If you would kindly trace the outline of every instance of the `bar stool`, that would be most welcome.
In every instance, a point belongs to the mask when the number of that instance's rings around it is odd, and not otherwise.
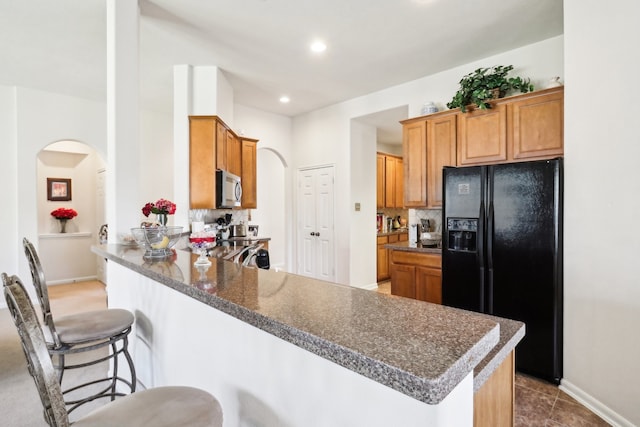
[[[221,406],[211,394],[197,388],[178,386],[168,386],[140,391],[106,404],[73,423],[74,427],[95,426],[151,426],[158,427],[181,426],[197,427],[204,426],[221,427],[223,418]],[[69,427],[70,423],[61,388],[38,320],[32,304],[19,278],[2,273],[5,299],[19,333],[30,373],[34,379],[44,410],[45,421],[52,427]]]
[[[112,359],[112,376],[90,381],[74,386],[63,391],[66,396],[69,413],[81,405],[99,398],[110,397],[112,401],[118,396],[123,396],[127,394],[116,390],[118,384],[124,384],[132,394],[136,389],[136,376],[134,364],[128,350],[128,338],[134,319],[133,313],[122,309],[108,309],[85,312],[61,317],[54,319],[52,315],[44,273],[37,252],[30,241],[24,237],[23,245],[30,268],[32,279],[41,308],[45,330],[48,334],[47,347],[52,360],[56,359],[54,367],[58,375],[58,381],[61,387],[65,370],[85,368]],[[99,356],[91,360],[73,364],[67,363],[66,356],[89,352],[110,346],[107,356]],[[118,376],[118,360],[120,353],[124,356],[128,364],[131,375],[130,381]],[[89,387],[104,382],[104,387],[88,395],[82,395],[83,390],[89,393]],[[90,388],[94,391],[98,386]]]

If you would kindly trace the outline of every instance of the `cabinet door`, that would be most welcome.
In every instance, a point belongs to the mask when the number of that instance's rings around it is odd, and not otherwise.
[[[389,279],[390,275],[389,270],[389,266],[390,268],[389,262],[388,249],[384,248],[384,244],[377,244],[377,280],[378,282]]]
[[[221,122],[217,121],[216,124],[216,168],[223,170],[228,170],[226,161],[227,157],[227,128]]]
[[[189,122],[189,187],[190,209],[211,209],[215,208],[215,179],[216,159],[215,120],[209,117],[190,117]]]
[[[427,120],[427,157],[428,161],[427,172],[427,208],[434,208],[442,206],[442,170],[444,166],[456,166],[456,114],[445,116],[441,116],[433,119]]]
[[[385,156],[378,153],[376,159],[377,163],[376,170],[377,171],[376,178],[376,204],[377,208],[381,208],[385,207]]]
[[[487,110],[475,109],[466,113],[459,113],[458,118],[458,145],[457,162],[459,166],[504,162],[508,159],[507,146],[507,109],[505,104],[499,103]]]
[[[396,197],[395,192],[396,188],[395,184],[396,174],[395,172],[396,168],[396,163],[395,158],[389,156],[385,156],[385,207],[391,208],[395,207],[395,199]]]
[[[564,90],[558,90],[552,92],[530,97],[511,103],[509,107],[511,134],[514,160],[556,157],[563,155],[563,120]]]
[[[392,263],[390,268],[391,278],[391,294],[416,299],[415,284],[415,277],[416,267],[408,265],[403,265]]]
[[[398,208],[402,208],[404,204],[404,181],[403,160],[400,158],[395,158],[395,172],[394,185],[395,183],[394,196],[395,200],[394,207]]]
[[[242,161],[242,170],[241,177],[242,191],[241,207],[244,209],[253,209],[257,208],[257,188],[256,169],[257,161],[256,157],[257,153],[257,140],[241,139]]]
[[[227,149],[226,153],[227,157],[226,164],[227,162],[227,170],[234,175],[241,176],[242,170],[242,161],[241,159],[242,153],[240,141],[235,134],[228,130],[226,137],[226,141]]]
[[[442,304],[442,290],[441,269],[422,267],[418,266],[416,269],[416,273],[415,298],[419,300],[425,301],[438,304]]]
[[[403,152],[404,174],[404,207],[427,207],[427,158],[426,135],[426,121],[409,122],[403,125]]]

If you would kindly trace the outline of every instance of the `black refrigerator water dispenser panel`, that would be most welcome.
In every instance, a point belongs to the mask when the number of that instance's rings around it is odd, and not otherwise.
[[[477,248],[477,241],[478,219],[462,218],[447,218],[448,244],[448,249],[453,251],[476,252]]]

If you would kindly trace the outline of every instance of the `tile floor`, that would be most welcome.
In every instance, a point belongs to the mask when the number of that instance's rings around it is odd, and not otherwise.
[[[542,380],[522,374],[516,373],[515,395],[516,393],[515,427],[589,427],[608,426],[610,425],[554,385]],[[390,294],[390,281],[378,283],[378,292]]]

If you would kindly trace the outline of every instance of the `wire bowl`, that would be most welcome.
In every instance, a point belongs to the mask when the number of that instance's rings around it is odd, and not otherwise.
[[[162,258],[173,255],[171,249],[179,240],[182,236],[183,226],[171,226],[161,227],[145,227],[131,228],[132,234],[137,243],[145,249],[144,258]]]

